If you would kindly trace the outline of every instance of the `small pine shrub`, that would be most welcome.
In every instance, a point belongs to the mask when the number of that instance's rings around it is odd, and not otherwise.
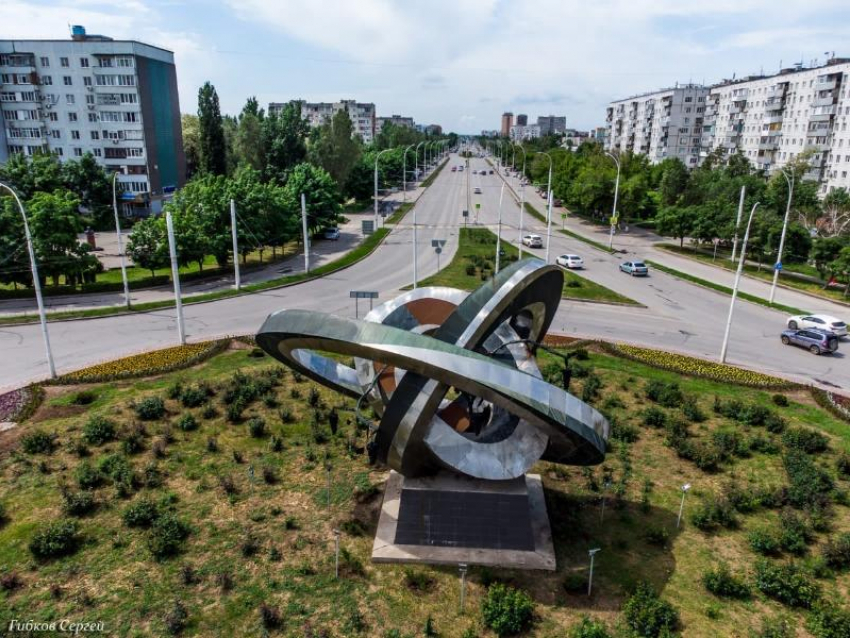
[[[699,529],[703,531],[714,531],[720,528],[734,529],[737,525],[737,520],[734,513],[734,509],[726,498],[722,497],[712,497],[700,504],[691,517],[691,522]]]
[[[55,436],[39,430],[35,430],[24,434],[21,438],[21,445],[24,452],[28,454],[51,454],[55,446]]]
[[[850,532],[845,532],[827,540],[822,550],[822,555],[827,566],[835,570],[840,571],[850,569]]]
[[[81,462],[75,471],[75,477],[78,485],[81,489],[88,490],[96,488],[102,483],[103,477],[99,471],[88,462]]]
[[[684,416],[690,421],[696,423],[700,423],[705,421],[707,417],[700,407],[695,397],[691,396],[687,396],[681,406]]]
[[[432,590],[435,584],[435,580],[431,575],[424,571],[407,566],[404,570],[404,580],[407,587],[412,591],[420,593],[428,592]]]
[[[841,453],[836,460],[836,468],[838,473],[841,477],[846,479],[850,479],[850,454],[844,453]]]
[[[72,554],[77,550],[80,540],[76,523],[70,520],[58,520],[44,526],[30,539],[29,550],[36,559],[50,559]]]
[[[727,565],[721,563],[715,568],[708,571],[703,574],[702,581],[705,588],[714,595],[722,597],[738,599],[745,599],[749,597],[751,593],[749,585],[743,580],[738,578],[731,573]]]
[[[786,407],[790,404],[787,396],[777,393],[772,396],[772,401],[776,406],[781,407]]]
[[[664,407],[672,408],[678,407],[683,403],[684,397],[677,383],[673,382],[670,383],[654,380],[649,382],[646,389],[646,396],[652,401]]]
[[[87,490],[76,491],[64,490],[62,494],[63,502],[62,507],[65,514],[76,517],[83,516],[92,512],[96,508],[96,503],[93,494]]]
[[[812,540],[811,532],[807,523],[802,517],[792,510],[786,509],[780,515],[780,545],[782,549],[792,554],[801,555],[807,551],[807,546]]]
[[[600,378],[596,374],[591,374],[586,377],[582,387],[581,400],[587,403],[591,403],[598,398],[602,385]]]
[[[669,541],[669,533],[664,527],[652,527],[646,533],[645,538],[648,543],[660,547],[665,547]]]
[[[319,405],[320,398],[320,394],[317,388],[311,386],[309,390],[307,400],[309,406],[314,408]]]
[[[211,453],[216,453],[219,449],[216,437],[209,437],[207,440],[206,447],[207,451]]]
[[[562,582],[562,586],[565,591],[572,594],[586,594],[588,586],[588,581],[587,577],[583,572],[577,571],[570,571],[564,578]]]
[[[611,635],[608,631],[604,623],[598,620],[594,620],[587,616],[583,616],[579,624],[574,626],[570,631],[569,638],[611,638]]]
[[[243,538],[240,544],[240,550],[243,556],[247,558],[255,555],[260,550],[260,541],[253,533],[249,532],[243,536]]]
[[[678,612],[669,602],[660,598],[649,583],[642,582],[624,604],[623,611],[627,625],[639,636],[654,638],[660,636],[668,636],[676,630],[679,621]]]
[[[282,617],[278,608],[264,603],[260,605],[259,610],[260,620],[263,627],[266,631],[276,630],[282,625]]]
[[[284,440],[280,437],[276,435],[272,435],[270,442],[270,450],[277,453],[282,452],[285,448]]]
[[[826,436],[817,431],[808,428],[800,427],[786,429],[782,437],[782,441],[786,448],[799,450],[809,454],[819,453],[824,451],[828,448],[829,440]]]
[[[180,401],[183,407],[190,408],[198,407],[207,402],[208,398],[207,388],[200,386],[192,386],[184,389],[183,390],[180,395]]]
[[[190,532],[188,525],[171,513],[164,513],[156,518],[150,530],[147,543],[149,549],[154,557],[160,560],[176,554],[181,550],[184,541],[188,536]]]
[[[115,439],[116,435],[116,428],[114,423],[110,420],[102,416],[95,416],[90,418],[83,428],[83,439],[90,445],[99,446]]]
[[[495,583],[489,586],[482,604],[482,613],[484,624],[491,629],[499,636],[506,636],[519,633],[527,629],[531,624],[533,618],[534,604],[529,595],[523,591],[499,583]]]
[[[177,428],[185,432],[193,431],[198,428],[198,424],[196,419],[192,414],[187,412],[179,417],[175,424]]]
[[[266,465],[262,469],[262,476],[265,483],[270,485],[278,483],[278,477],[277,472],[274,467]]]
[[[809,615],[806,622],[806,627],[814,638],[845,638],[850,635],[850,610],[846,607],[842,608],[832,605],[820,603],[813,610]]]
[[[160,512],[158,507],[154,502],[147,499],[143,499],[132,504],[125,509],[122,515],[122,519],[125,525],[129,527],[150,528],[159,516]]]
[[[141,452],[144,448],[144,440],[140,430],[131,430],[125,434],[121,443],[123,454],[132,455]]]
[[[780,564],[773,563],[761,558],[756,564],[755,575],[755,585],[765,595],[791,607],[810,608],[820,597],[821,593],[820,588],[805,572],[801,567],[794,563]]]
[[[92,390],[83,390],[78,392],[73,396],[71,401],[74,405],[83,406],[92,404],[97,398],[97,394]]]
[[[223,475],[219,477],[219,483],[224,493],[228,496],[232,496],[238,493],[238,489],[231,475]]]
[[[183,632],[187,624],[188,618],[188,613],[184,605],[176,600],[171,609],[166,615],[164,621],[165,627],[169,634],[174,635],[178,635]]]
[[[666,412],[658,407],[654,406],[650,406],[642,413],[642,421],[645,426],[655,428],[662,428],[666,425],[667,416]]]
[[[212,420],[218,416],[218,412],[214,405],[210,403],[205,406],[202,412],[202,418],[206,420]]]
[[[748,535],[748,541],[751,548],[756,552],[765,556],[776,556],[780,551],[780,541],[778,535],[770,530],[762,528],[751,531]]]
[[[248,425],[249,432],[252,438],[261,438],[265,436],[266,432],[266,425],[264,419],[258,417],[254,417],[249,420]]]
[[[160,420],[165,414],[166,410],[162,398],[153,396],[147,397],[135,404],[134,409],[138,418],[144,421]]]
[[[283,406],[279,411],[279,416],[283,424],[289,424],[295,422],[295,417],[292,411],[288,406]]]

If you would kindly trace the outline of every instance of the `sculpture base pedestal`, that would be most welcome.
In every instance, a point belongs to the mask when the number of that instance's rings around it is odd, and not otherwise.
[[[485,481],[444,473],[431,477],[408,479],[391,470],[387,483],[372,554],[373,562],[397,563],[456,564],[463,563],[509,568],[555,570],[556,564],[552,538],[540,475],[530,475],[507,481]]]

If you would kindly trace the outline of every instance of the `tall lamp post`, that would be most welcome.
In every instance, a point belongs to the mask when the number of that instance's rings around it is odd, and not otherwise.
[[[779,169],[788,184],[789,191],[783,225],[777,257],[777,260],[774,266],[774,274],[768,303],[773,304],[778,280],[782,264],[782,258],[792,202],[794,185],[794,176],[792,172],[790,176],[784,169]]]
[[[615,184],[615,191],[613,207],[611,220],[609,242],[609,248],[613,248],[613,240],[615,228],[618,220],[617,205],[621,165],[619,160],[612,152],[606,152],[607,155],[616,163],[617,173]]]
[[[414,157],[415,164],[414,168],[417,173],[419,169],[418,155],[418,151],[419,147],[423,145],[426,142],[422,141],[421,142],[417,144],[414,150],[415,154],[415,159]],[[423,162],[423,166],[424,168],[424,164]]]
[[[406,168],[406,156],[408,152],[415,144],[410,144],[404,149],[403,156],[403,202],[406,202],[406,181],[407,183],[406,176],[407,173]]]
[[[378,220],[379,216],[378,211],[378,182],[379,178],[378,169],[378,165],[379,157],[383,154],[393,149],[384,149],[377,154],[375,159],[374,178],[374,228],[377,232],[379,224]]]
[[[540,154],[545,156],[549,161],[549,165],[547,189],[547,235],[546,258],[546,262],[549,263],[550,248],[551,240],[551,229],[552,207],[552,191],[551,187],[553,163],[551,156],[546,152],[540,152]]]
[[[417,269],[417,234],[416,211],[416,207],[414,203],[413,212],[413,288],[417,287],[418,274]],[[405,202],[406,200],[406,157],[407,153],[414,144],[412,144],[405,148],[403,156],[403,173],[405,177],[403,182],[403,186],[405,193]]]
[[[32,238],[24,206],[16,191],[9,185],[0,181],[0,188],[3,188],[10,192],[17,204],[23,220],[26,241],[30,260],[33,279],[33,285],[35,292],[39,314],[42,333],[47,357],[47,361],[51,378],[57,378],[48,332],[46,315],[43,300],[40,281]]]
[[[520,200],[519,233],[519,257],[521,260],[523,251],[522,246],[524,211],[524,207],[525,203],[524,198],[524,187],[521,180],[520,185]],[[526,159],[526,153],[523,147],[520,144],[520,149],[523,153],[523,176]]]
[[[112,183],[113,199],[113,209],[115,221],[118,250],[124,291],[125,303],[126,308],[130,310],[131,304],[128,280],[127,275],[125,258],[119,218],[118,212],[116,183],[119,173],[117,170],[113,175]]]
[[[755,211],[759,204],[757,201],[752,208],[748,221],[742,244],[738,265],[734,282],[732,297],[731,301],[721,349],[720,362],[725,364],[735,303],[737,297],[740,280],[746,255],[746,251],[751,224]]]

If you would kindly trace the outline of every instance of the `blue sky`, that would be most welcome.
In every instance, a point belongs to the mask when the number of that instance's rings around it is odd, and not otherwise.
[[[198,87],[207,79],[216,85],[224,112],[237,113],[248,96],[255,95],[261,104],[298,98],[321,102],[349,98],[376,103],[378,115],[402,114],[461,133],[497,128],[501,112],[566,115],[568,126],[584,129],[603,124],[607,101],[679,82],[713,82],[736,74],[771,73],[797,62],[824,61],[827,50],[850,58],[850,4],[845,0],[772,1],[754,0],[718,0],[696,3],[673,0],[217,0],[129,0],[115,3],[98,0],[3,0],[0,38],[62,38],[68,36],[68,24],[84,24],[89,32],[149,42],[175,51],[182,111],[195,112]]]

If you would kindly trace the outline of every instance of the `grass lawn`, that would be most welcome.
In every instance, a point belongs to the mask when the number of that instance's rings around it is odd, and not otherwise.
[[[459,238],[460,246],[452,261],[438,273],[421,281],[419,285],[430,285],[447,286],[465,290],[473,290],[492,275],[495,265],[495,255],[496,235],[486,228],[461,228]],[[600,302],[610,302],[639,305],[634,301],[571,271],[564,270],[564,286],[562,296],[565,299]],[[503,239],[501,246],[504,252],[501,265],[504,266],[518,259],[518,249]],[[534,256],[536,251],[525,249],[523,254]]]
[[[465,614],[458,611],[458,577],[456,568],[371,564],[370,555],[386,470],[368,465],[363,452],[364,436],[354,426],[353,402],[298,376],[236,341],[232,348],[195,367],[156,377],[79,386],[48,386],[46,400],[29,421],[0,435],[0,500],[7,514],[0,531],[0,575],[17,575],[17,586],[0,588],[3,618],[103,620],[106,635],[136,636],[167,635],[177,602],[186,611],[185,636],[263,636],[259,609],[262,603],[281,612],[282,625],[272,636],[421,636],[428,617],[441,637],[495,636],[482,625],[480,606],[488,584],[498,580],[526,590],[535,602],[535,624],[525,636],[563,636],[587,614],[605,623],[613,635],[626,635],[621,609],[630,588],[646,579],[680,612],[680,630],[687,637],[748,636],[768,618],[787,617],[791,626],[802,626],[806,612],[784,606],[754,590],[749,600],[720,599],[704,590],[702,574],[722,562],[749,583],[756,559],[746,537],[752,529],[779,530],[780,510],[774,505],[733,512],[737,525],[705,532],[693,525],[692,517],[709,499],[764,493],[787,484],[781,435],[738,423],[713,411],[715,397],[770,409],[790,427],[803,426],[826,433],[830,449],[810,456],[846,494],[850,483],[834,470],[840,450],[850,450],[850,428],[816,405],[806,390],[786,391],[787,407],[777,407],[770,392],[681,376],[593,350],[575,364],[571,391],[586,398],[616,422],[607,460],[600,466],[579,469],[540,462],[533,469],[542,475],[558,561],[556,573],[470,568]],[[74,554],[41,561],[30,555],[29,541],[46,523],[63,517],[62,485],[76,494],[81,465],[97,467],[106,458],[128,464],[132,477],[122,491],[116,479],[102,476],[91,490],[95,509],[76,518],[81,541]],[[819,574],[812,577],[828,600],[847,602],[850,591],[850,572],[817,569],[817,559],[828,537],[850,530],[850,509],[835,494],[823,525],[814,530],[797,563]],[[667,446],[668,429],[644,425],[643,413],[652,406],[669,423],[686,423],[690,441],[702,445],[737,437],[739,445],[708,473]],[[189,526],[189,534],[168,558],[154,559],[148,542],[157,532],[124,523],[124,511],[146,500],[160,515],[170,512]],[[646,397],[651,381],[674,383],[705,418],[688,422],[680,404],[665,408]],[[94,415],[108,418],[117,426],[117,440],[79,447],[85,425]],[[227,420],[232,389],[264,384],[263,395],[247,401],[238,423]],[[27,453],[21,448],[22,436],[37,431],[56,435],[52,453]],[[133,406],[149,396],[163,399],[166,412],[163,417],[141,422]],[[590,547],[598,547],[592,598],[581,591]],[[545,353],[539,361],[544,375],[560,379],[560,360]],[[333,529],[342,529],[340,579],[334,579]],[[682,529],[675,529],[682,483],[691,482]],[[180,389],[204,388],[198,407],[185,407]],[[264,419],[265,433],[251,436],[251,419]],[[327,417],[332,408],[340,415],[337,433],[332,433]],[[190,413],[198,427],[184,431],[176,424]],[[792,512],[807,521],[815,521],[803,509]],[[785,562],[791,556],[784,551],[770,562]]]
[[[779,276],[779,284],[829,300],[850,303],[850,298],[844,294],[844,285],[834,288],[824,289],[823,284],[791,276],[786,276],[784,272]],[[713,261],[712,254],[706,254],[691,247],[681,247],[670,244],[659,244],[657,247],[707,264],[733,271],[737,269],[737,264],[732,264],[729,260],[730,253],[723,254],[719,250],[717,259]],[[770,264],[764,265],[759,269],[757,265],[747,263],[744,267],[744,273],[749,276],[771,282],[773,278],[773,272]],[[795,272],[812,277],[821,278],[816,269],[805,264],[785,265],[785,271]]]

